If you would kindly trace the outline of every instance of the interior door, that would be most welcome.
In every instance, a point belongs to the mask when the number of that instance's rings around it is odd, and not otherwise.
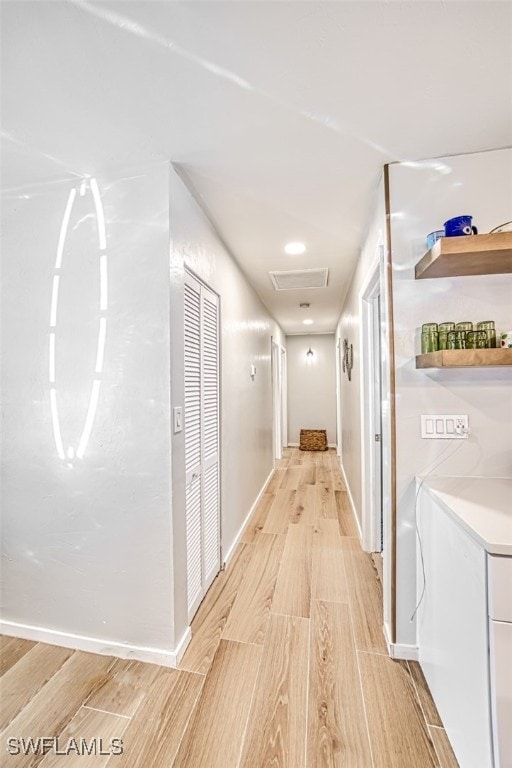
[[[189,620],[193,617],[206,591],[220,569],[219,445],[219,348],[218,341],[219,307],[218,296],[190,274],[186,272],[184,290],[184,309],[185,441],[186,523],[187,597]]]
[[[288,444],[287,411],[287,363],[286,350],[281,347],[281,445],[282,449],[286,448]]]
[[[373,341],[372,345],[373,353],[373,379],[374,393],[373,397],[374,453],[374,473],[373,484],[375,519],[374,551],[383,552],[383,518],[382,495],[382,397],[381,352],[381,335],[380,326],[381,322],[380,293],[372,299],[372,307]]]
[[[219,500],[220,496],[219,481],[219,376],[218,353],[218,317],[219,313],[218,296],[202,285],[201,289],[202,305],[202,439],[201,443],[203,527],[203,591],[207,590],[220,569],[220,509]]]
[[[274,451],[274,458],[277,460],[282,458],[282,393],[281,370],[281,360],[280,347],[273,341],[271,342],[272,358],[273,403],[273,429]]]
[[[342,421],[341,382],[342,376],[343,354],[341,339],[338,339],[336,353],[336,381],[337,389],[336,412],[337,420],[336,418],[337,432],[337,455],[341,462],[342,450]]]

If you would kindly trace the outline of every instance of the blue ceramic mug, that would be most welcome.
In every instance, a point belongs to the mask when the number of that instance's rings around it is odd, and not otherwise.
[[[476,226],[472,225],[472,216],[468,215],[464,215],[456,217],[447,220],[444,224],[445,237],[464,236],[478,234]]]

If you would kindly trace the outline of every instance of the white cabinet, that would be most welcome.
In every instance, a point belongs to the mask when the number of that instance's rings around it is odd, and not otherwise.
[[[491,722],[489,692],[488,635],[485,551],[424,491],[418,501],[418,523],[422,545],[425,576],[425,594],[418,612],[418,632],[419,660],[450,741],[461,768],[493,768]],[[421,592],[423,577],[420,559],[418,586]]]
[[[418,562],[418,598],[424,592],[418,612],[418,633],[419,659],[452,746],[461,768],[512,768],[512,585],[512,480],[496,478],[449,478],[435,477],[426,482],[418,497],[417,519],[420,542]]]
[[[512,768],[512,557],[488,555],[489,623],[491,688],[491,700],[495,761],[496,768]]]

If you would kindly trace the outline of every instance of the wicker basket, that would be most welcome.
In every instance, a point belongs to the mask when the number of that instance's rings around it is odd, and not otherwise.
[[[300,450],[307,451],[326,451],[328,447],[327,444],[327,437],[326,430],[312,430],[300,429]]]

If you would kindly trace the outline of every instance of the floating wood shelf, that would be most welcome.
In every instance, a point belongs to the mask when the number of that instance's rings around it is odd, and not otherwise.
[[[416,368],[475,367],[512,366],[512,349],[506,349],[496,348],[490,349],[446,350],[442,350],[423,354],[416,356]]]
[[[512,273],[512,231],[499,233],[454,237],[442,237],[434,245],[422,258],[415,267],[415,275],[416,279],[492,274],[499,274]]]

